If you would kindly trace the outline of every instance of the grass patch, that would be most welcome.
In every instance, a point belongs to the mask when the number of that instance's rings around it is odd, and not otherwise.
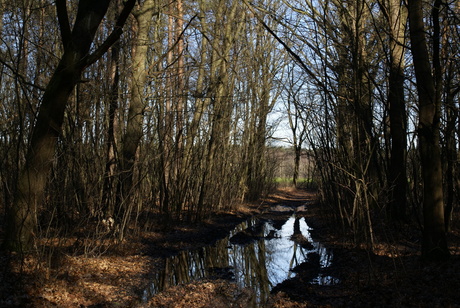
[[[277,177],[272,181],[278,185],[292,185],[292,178],[278,177]],[[313,179],[309,178],[301,178],[301,177],[297,179],[297,184],[300,185],[308,185],[312,183],[313,183]]]

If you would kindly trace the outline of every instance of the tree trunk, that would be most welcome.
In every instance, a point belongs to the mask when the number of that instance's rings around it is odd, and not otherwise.
[[[444,133],[445,137],[445,155],[446,159],[445,166],[446,195],[444,219],[446,232],[450,230],[450,223],[452,216],[454,206],[455,186],[455,175],[457,158],[457,154],[455,132],[455,126],[458,119],[458,110],[454,101],[455,92],[451,89],[451,85],[449,84],[446,90],[446,105],[445,103],[447,121]],[[453,80],[451,79],[449,75],[448,80]]]
[[[96,50],[96,54],[88,55],[97,30],[110,4],[110,0],[102,0],[95,2],[88,0],[80,0],[73,30],[70,31],[65,3],[61,0],[56,3],[64,47],[64,53],[49,83],[46,88],[34,128],[27,154],[24,168],[20,174],[18,180],[17,189],[12,207],[8,211],[8,223],[5,244],[7,249],[23,252],[31,248],[36,222],[36,208],[42,200],[48,175],[52,166],[57,139],[61,133],[65,110],[69,96],[80,79],[81,73],[88,64],[89,58],[95,61],[94,55],[98,56],[101,49]]]
[[[119,70],[120,62],[120,42],[118,41],[111,47],[110,60],[110,64],[109,68],[110,72],[110,96],[108,104],[108,119],[107,136],[106,161],[104,181],[102,205],[103,207],[101,214],[106,218],[111,218],[114,214],[116,202],[116,178],[115,174],[117,165],[117,150],[116,137],[115,133],[118,125],[116,116],[119,102],[119,84],[120,74]],[[115,12],[116,16],[118,16],[120,12]],[[117,2],[119,5],[119,0]]]
[[[403,8],[398,0],[390,0],[388,3],[388,15],[390,31],[390,55],[389,94],[388,98],[389,104],[389,111],[391,142],[391,154],[389,170],[390,201],[389,208],[389,213],[392,218],[396,220],[404,220],[406,216],[406,188],[407,184],[406,163],[406,149],[407,145],[406,128],[406,115],[404,93],[404,33],[406,20],[407,16]]]
[[[446,123],[443,133],[444,137],[445,155],[443,160],[445,169],[445,201],[445,224],[446,232],[450,232],[453,211],[455,203],[455,197],[457,189],[456,185],[458,179],[457,174],[457,146],[456,125],[459,115],[459,111],[455,99],[460,91],[460,87],[458,87],[458,80],[456,77],[458,73],[456,55],[454,52],[451,57],[449,55],[450,43],[449,42],[455,31],[446,21],[445,27],[442,33],[442,57],[445,61],[443,65],[445,69],[445,98],[444,107],[446,119]],[[448,21],[449,17],[443,20]],[[457,3],[459,9],[460,3]]]
[[[418,132],[423,184],[423,208],[424,224],[422,248],[422,258],[429,260],[437,260],[444,259],[449,256],[444,221],[444,211],[441,162],[439,124],[440,126],[440,99],[436,92],[435,83],[431,68],[423,19],[422,0],[408,0],[411,46],[416,78],[419,100],[419,117]],[[432,57],[436,61],[435,56]]]
[[[294,187],[297,187],[298,183],[299,171],[300,167],[301,149],[302,149],[300,144],[295,144],[294,147],[295,156],[294,159],[294,164],[293,183]]]
[[[130,93],[131,97],[128,111],[128,115],[126,131],[122,141],[122,147],[121,168],[119,185],[121,186],[118,193],[120,195],[119,199],[118,210],[115,216],[118,224],[120,222],[119,233],[119,239],[122,240],[124,236],[123,234],[133,206],[134,184],[135,165],[138,159],[136,155],[143,132],[143,115],[145,107],[145,86],[147,78],[147,55],[150,29],[154,12],[155,0],[146,0],[143,4],[134,14],[137,23],[136,34],[133,50],[133,70],[130,88]]]

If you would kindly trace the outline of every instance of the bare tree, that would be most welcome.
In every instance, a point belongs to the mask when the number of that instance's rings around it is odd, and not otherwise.
[[[297,188],[299,173],[301,156],[303,144],[307,139],[308,127],[307,118],[308,120],[308,113],[306,105],[309,97],[304,93],[308,91],[305,79],[297,73],[294,67],[288,67],[287,75],[285,78],[287,79],[286,84],[284,87],[286,92],[285,106],[287,111],[289,124],[292,134],[292,144],[294,151],[294,168],[292,178],[293,185]]]
[[[66,7],[66,1],[57,1],[56,5],[64,50],[60,62],[46,88],[34,128],[27,154],[25,166],[20,175],[18,181],[17,190],[13,204],[8,213],[9,220],[5,245],[10,249],[20,251],[28,250],[32,242],[36,222],[34,217],[37,206],[41,201],[53,159],[56,142],[61,132],[64,118],[64,113],[70,93],[80,80],[81,74],[86,67],[98,60],[121,35],[121,29],[134,5],[135,1],[129,1],[125,4],[125,8],[118,21],[114,30],[103,44],[92,53],[90,51],[97,30],[108,8],[110,1],[102,1],[94,2],[87,0],[80,0],[73,28],[71,28]]]
[[[404,89],[404,84],[405,78],[404,74],[405,36],[405,28],[407,17],[406,7],[401,6],[399,1],[389,0],[380,2],[381,8],[388,24],[389,42],[389,75],[388,79],[389,85],[388,102],[391,142],[391,148],[388,181],[391,192],[389,207],[389,213],[392,218],[396,220],[402,220],[406,218],[407,213],[406,202],[407,198],[406,194],[407,186],[406,159],[407,153],[407,133],[406,129],[407,123],[406,109]]]
[[[117,223],[119,223],[119,237],[121,241],[124,236],[124,230],[128,223],[131,212],[135,202],[135,197],[138,186],[134,181],[136,172],[135,168],[138,159],[137,154],[140,141],[143,135],[143,114],[146,107],[145,97],[146,95],[145,87],[147,78],[147,55],[149,43],[149,34],[156,5],[155,0],[146,0],[133,11],[136,20],[135,33],[136,36],[133,45],[133,67],[130,88],[130,98],[126,127],[126,131],[122,139],[122,147],[120,171],[118,208],[116,213]]]
[[[423,210],[424,224],[422,248],[422,256],[426,259],[443,259],[450,255],[447,244],[444,220],[444,210],[440,142],[440,109],[441,105],[440,90],[442,82],[440,78],[439,47],[439,13],[441,2],[437,0],[432,3],[433,32],[433,64],[431,64],[426,35],[423,10],[423,0],[409,0],[408,5],[411,48],[417,82],[419,115],[418,134],[423,183]]]

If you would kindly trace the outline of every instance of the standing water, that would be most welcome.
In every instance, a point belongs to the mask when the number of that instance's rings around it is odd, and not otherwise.
[[[176,256],[165,258],[163,270],[157,274],[148,289],[144,291],[143,300],[147,301],[152,296],[168,287],[201,279],[224,279],[234,282],[241,288],[249,288],[255,292],[257,303],[265,302],[272,288],[284,281],[295,276],[297,272],[308,270],[308,276],[311,284],[329,285],[339,283],[338,279],[324,274],[323,271],[331,265],[333,254],[318,242],[313,241],[310,232],[311,228],[307,224],[304,218],[299,218],[294,215],[288,218],[271,220],[251,219],[238,225],[227,237],[217,242],[213,245],[194,250],[184,251]]]

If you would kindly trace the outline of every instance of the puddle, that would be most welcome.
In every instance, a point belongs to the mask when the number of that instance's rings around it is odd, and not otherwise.
[[[224,279],[235,282],[240,288],[251,288],[257,296],[257,303],[265,302],[269,295],[272,288],[285,280],[293,277],[301,271],[304,276],[311,277],[310,284],[331,285],[339,283],[338,279],[330,276],[322,272],[330,266],[333,258],[332,253],[319,243],[312,240],[310,229],[304,218],[297,218],[293,215],[287,219],[279,220],[260,220],[252,219],[237,226],[226,238],[219,241],[214,245],[195,250],[181,252],[179,255],[164,259],[164,268],[154,279],[148,289],[144,291],[143,300],[147,301],[150,297],[168,287],[201,279]]]

